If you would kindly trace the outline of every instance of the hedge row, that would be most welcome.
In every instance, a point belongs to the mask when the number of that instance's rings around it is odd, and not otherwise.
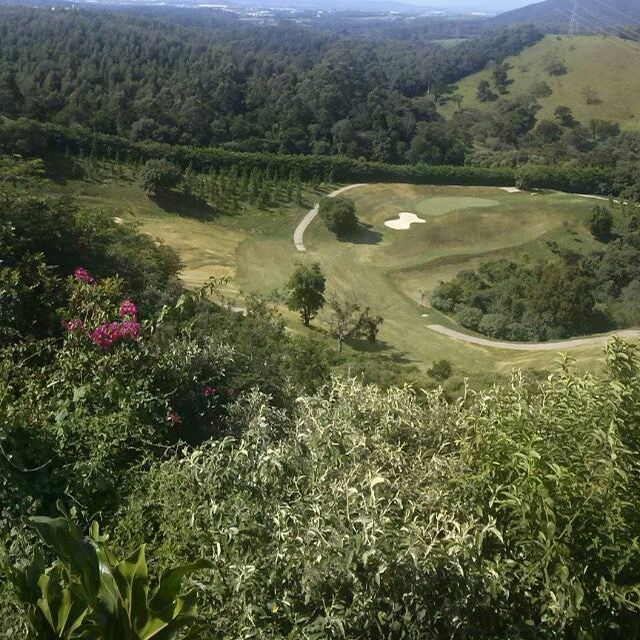
[[[604,195],[617,195],[625,185],[616,184],[612,172],[596,167],[585,168],[536,166],[527,165],[518,169],[473,167],[467,166],[401,165],[356,160],[338,156],[312,156],[279,154],[258,152],[239,152],[210,147],[198,148],[157,143],[136,143],[120,137],[92,132],[78,126],[69,127],[23,119],[14,120],[0,120],[0,151],[27,155],[37,155],[47,149],[86,155],[142,161],[153,158],[165,158],[185,167],[191,165],[194,170],[205,172],[235,166],[241,169],[255,167],[287,175],[293,173],[304,179],[323,178],[327,176],[338,182],[402,182],[418,184],[452,185],[499,186],[521,184],[528,188],[544,188]]]

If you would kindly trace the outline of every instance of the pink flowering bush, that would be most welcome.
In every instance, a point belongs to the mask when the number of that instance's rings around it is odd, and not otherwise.
[[[209,385],[205,385],[203,388],[203,397],[208,398],[216,394],[216,390],[213,386]]]
[[[89,284],[94,284],[96,281],[92,274],[87,270],[83,267],[77,267],[74,272],[74,276],[76,280]]]
[[[98,281],[82,266],[74,271],[74,278],[70,283],[69,310],[74,316],[63,323],[69,334],[86,334],[92,342],[108,352],[118,342],[138,340],[141,333],[141,325],[138,320],[138,306],[130,299],[122,299],[123,281],[118,278],[108,278]],[[82,285],[89,283],[95,285],[89,288]],[[113,319],[117,313],[118,320]]]
[[[127,321],[121,322],[115,321],[102,324],[92,331],[90,335],[92,341],[101,347],[105,350],[109,349],[116,343],[125,340],[136,340],[140,335],[140,324],[136,321]]]
[[[137,321],[138,309],[135,303],[128,299],[123,301],[120,305],[119,310],[119,314],[121,318],[130,318]]]

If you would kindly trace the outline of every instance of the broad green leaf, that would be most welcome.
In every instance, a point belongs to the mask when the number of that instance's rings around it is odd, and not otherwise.
[[[153,611],[158,612],[163,611],[172,605],[173,601],[177,596],[180,590],[183,578],[188,575],[196,571],[213,568],[214,564],[210,561],[206,559],[201,559],[196,562],[164,571],[161,577],[159,586],[151,601],[150,606]]]

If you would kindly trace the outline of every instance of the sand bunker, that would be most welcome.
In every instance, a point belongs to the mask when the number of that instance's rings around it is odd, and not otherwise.
[[[395,230],[406,230],[410,228],[411,224],[416,223],[425,223],[425,220],[410,212],[400,212],[397,219],[388,220],[384,222],[384,225]]]
[[[509,193],[518,193],[522,192],[522,190],[516,187],[501,187],[501,189]]]

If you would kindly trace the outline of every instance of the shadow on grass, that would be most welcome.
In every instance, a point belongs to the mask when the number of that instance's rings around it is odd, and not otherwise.
[[[203,199],[193,196],[187,196],[183,194],[171,191],[167,191],[149,195],[150,199],[162,209],[168,213],[204,221],[210,221],[214,219],[219,215],[217,211]]]
[[[64,185],[69,181],[79,180],[85,178],[85,171],[81,163],[75,158],[56,153],[46,153],[42,157],[44,168],[45,177],[56,183]]]
[[[383,237],[381,233],[373,229],[371,225],[363,223],[358,223],[358,229],[349,233],[342,234],[337,238],[341,242],[347,242],[353,244],[364,244],[371,245],[380,243]]]

